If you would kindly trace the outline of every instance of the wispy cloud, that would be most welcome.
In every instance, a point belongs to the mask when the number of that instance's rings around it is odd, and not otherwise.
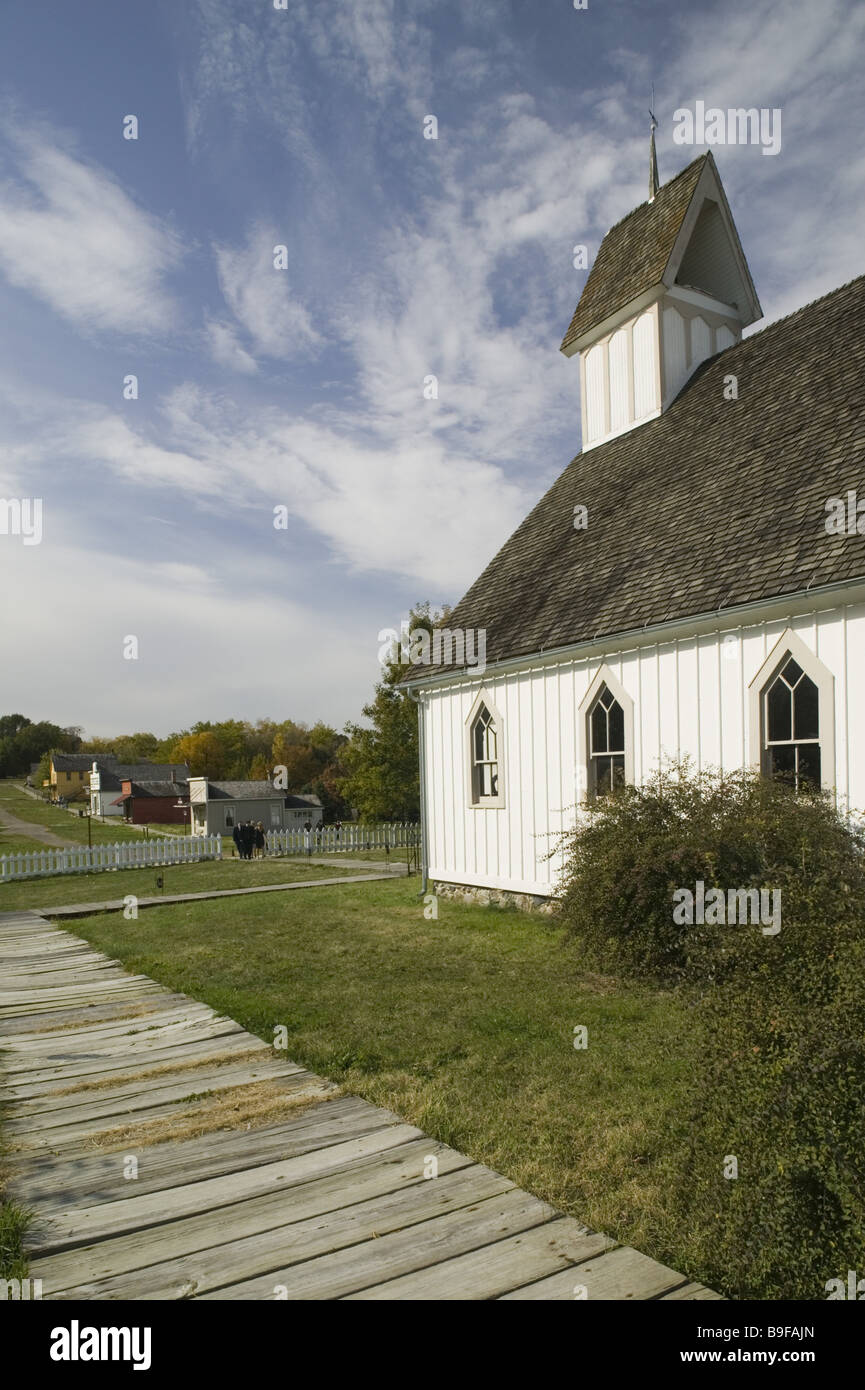
[[[314,326],[309,312],[292,287],[300,277],[299,268],[291,264],[290,249],[275,227],[258,226],[251,232],[246,246],[239,248],[223,245],[214,246],[219,285],[226,303],[249,340],[254,354],[287,359],[307,356],[321,345],[322,338]],[[237,334],[223,324],[210,326],[211,342],[215,356],[226,365],[234,365],[249,372],[254,364],[253,357],[238,342]],[[275,264],[277,247],[285,247],[289,263],[283,268]]]
[[[210,354],[214,361],[223,367],[246,374],[253,374],[259,369],[255,359],[241,344],[237,330],[232,324],[222,320],[207,318],[205,324],[205,334]]]
[[[176,307],[165,279],[179,263],[183,253],[181,240],[169,226],[137,205],[109,173],[58,145],[55,134],[35,125],[25,126],[8,117],[2,125],[9,152],[0,177],[0,269],[11,284],[35,295],[63,317],[85,330],[151,333],[167,330],[177,319]]]

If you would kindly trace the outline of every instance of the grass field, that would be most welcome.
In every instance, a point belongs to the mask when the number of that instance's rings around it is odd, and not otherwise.
[[[153,908],[131,922],[114,915],[78,920],[69,928],[126,965],[216,1007],[268,1041],[280,1023],[289,1029],[289,1056],[374,1102],[384,1105],[571,1214],[677,1267],[679,1233],[665,1200],[665,1166],[683,1121],[676,1104],[698,1048],[692,1013],[683,997],[585,973],[548,919],[520,913],[440,901],[438,921],[424,919],[417,878],[339,886],[306,892]],[[588,1048],[574,1048],[574,1028],[588,1028]]]
[[[44,878],[0,883],[0,912],[24,908],[41,909],[56,905],[119,899],[129,893],[144,897],[204,891],[211,889],[228,889],[340,876],[361,871],[349,865],[333,867],[312,865],[295,859],[273,859],[246,861],[237,859],[91,873],[57,875]],[[156,884],[157,876],[163,879],[162,891]]]
[[[64,839],[79,844],[88,844],[88,824],[87,819],[28,795],[17,782],[6,779],[0,782],[0,808],[21,819],[49,830]],[[143,833],[122,824],[106,823],[94,818],[90,824],[92,843],[112,843],[116,841],[139,840]],[[35,839],[24,844],[15,844],[10,847],[0,826],[0,854],[14,853],[19,849],[46,848],[44,844]],[[13,832],[9,839],[20,838]],[[175,832],[182,828],[174,826]]]

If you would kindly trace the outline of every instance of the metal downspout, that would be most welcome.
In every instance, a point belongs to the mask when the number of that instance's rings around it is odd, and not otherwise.
[[[427,818],[426,813],[425,776],[425,740],[423,696],[421,692],[415,694],[410,688],[407,692],[410,697],[418,706],[419,769],[420,811],[422,885],[418,898],[426,895],[428,886]]]

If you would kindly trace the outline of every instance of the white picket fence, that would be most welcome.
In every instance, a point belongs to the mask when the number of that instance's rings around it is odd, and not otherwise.
[[[221,836],[215,834],[205,837],[171,837],[159,840],[150,839],[139,841],[23,852],[0,857],[0,880],[25,879],[57,875],[174,864],[220,859],[222,855]]]
[[[268,854],[331,854],[338,853],[361,854],[365,851],[387,848],[391,851],[414,846],[419,843],[419,825],[407,822],[372,825],[344,823],[338,831],[334,825],[330,825],[308,831],[288,829],[272,830],[265,835]]]

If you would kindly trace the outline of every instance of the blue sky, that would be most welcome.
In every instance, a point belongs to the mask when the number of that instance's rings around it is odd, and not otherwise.
[[[37,547],[0,535],[3,642],[2,707],[108,734],[145,727],[163,734],[202,718],[355,719],[377,676],[378,636],[420,599],[455,602],[579,447],[578,366],[557,351],[586,275],[571,265],[576,242],[595,252],[605,230],[646,197],[649,92],[654,81],[662,182],[703,151],[673,145],[673,110],[690,105],[781,107],[783,143],[777,158],[748,145],[714,151],[766,316],[758,328],[864,271],[865,175],[862,77],[865,7],[841,0],[682,0],[591,0],[582,12],[568,0],[293,0],[283,12],[269,0],[5,0],[0,30],[0,497],[42,497],[45,535]],[[139,660],[123,660],[123,637],[138,636]],[[126,374],[138,375],[139,400],[122,399]],[[123,118],[138,117],[139,139],[123,140]],[[287,270],[273,269],[274,245],[288,247]],[[438,140],[422,138],[427,114],[438,118]],[[438,376],[438,400],[423,399],[427,375]],[[272,527],[277,505],[288,507],[288,529]]]

